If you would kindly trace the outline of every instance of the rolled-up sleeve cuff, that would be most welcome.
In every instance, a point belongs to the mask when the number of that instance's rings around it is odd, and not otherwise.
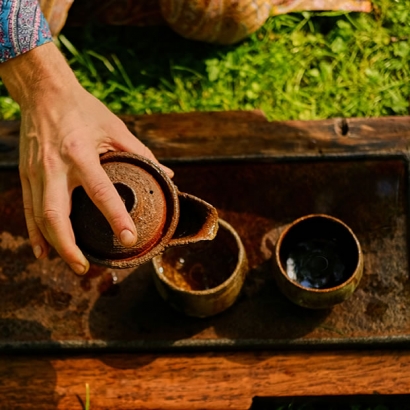
[[[52,36],[47,22],[41,10],[37,0],[0,0],[0,63],[1,63],[27,52],[41,45],[52,41]]]

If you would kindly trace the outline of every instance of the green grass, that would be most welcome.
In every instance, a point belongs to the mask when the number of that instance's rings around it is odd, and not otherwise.
[[[256,33],[241,43],[233,46],[218,46],[189,41],[181,38],[165,27],[144,28],[126,27],[105,27],[65,28],[60,39],[61,48],[82,84],[116,113],[133,113],[176,112],[247,109],[262,109],[271,120],[301,119],[319,119],[343,116],[348,117],[403,115],[409,114],[410,78],[410,0],[375,0],[373,13],[307,12],[273,17]],[[0,116],[4,119],[16,118],[19,114],[18,108],[0,85]]]
[[[87,383],[85,384],[86,392],[85,409],[86,410],[90,410],[90,395],[89,384]]]

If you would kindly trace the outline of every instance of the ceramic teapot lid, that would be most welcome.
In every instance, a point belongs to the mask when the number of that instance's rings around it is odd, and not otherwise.
[[[137,243],[132,247],[128,248],[123,246],[115,236],[109,224],[103,215],[89,198],[82,187],[76,188],[73,193],[71,220],[77,244],[90,261],[112,267],[125,268],[146,262],[163,250],[174,234],[179,218],[179,206],[177,190],[170,179],[162,169],[151,161],[143,157],[128,153],[118,152],[111,152],[101,156],[101,165],[115,186],[136,226],[137,236]]]

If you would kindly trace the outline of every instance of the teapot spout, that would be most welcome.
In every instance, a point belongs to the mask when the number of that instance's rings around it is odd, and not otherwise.
[[[201,199],[189,194],[178,192],[179,203],[180,207],[180,212],[178,224],[174,234],[168,245],[169,246],[184,245],[201,241],[214,239],[218,230],[218,213],[214,207]]]

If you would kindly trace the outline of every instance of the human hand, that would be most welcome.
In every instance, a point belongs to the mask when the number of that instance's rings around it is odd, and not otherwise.
[[[108,151],[124,151],[136,153],[157,162],[151,151],[130,133],[123,122],[94,97],[81,87],[59,51],[51,42],[39,47],[22,56],[0,65],[0,72],[13,98],[19,102],[21,109],[20,156],[20,175],[22,184],[24,208],[29,237],[36,258],[46,258],[51,244],[77,274],[86,274],[90,264],[76,244],[69,217],[71,210],[71,198],[74,188],[81,186],[107,219],[116,236],[124,246],[132,246],[138,237],[135,226],[114,186],[100,165],[99,156]],[[11,69],[20,77],[14,80],[9,67],[1,67],[13,62],[19,64]],[[166,170],[171,177],[173,172],[166,168]],[[27,83],[27,78],[31,78],[31,83]],[[23,84],[17,84],[24,78]]]

